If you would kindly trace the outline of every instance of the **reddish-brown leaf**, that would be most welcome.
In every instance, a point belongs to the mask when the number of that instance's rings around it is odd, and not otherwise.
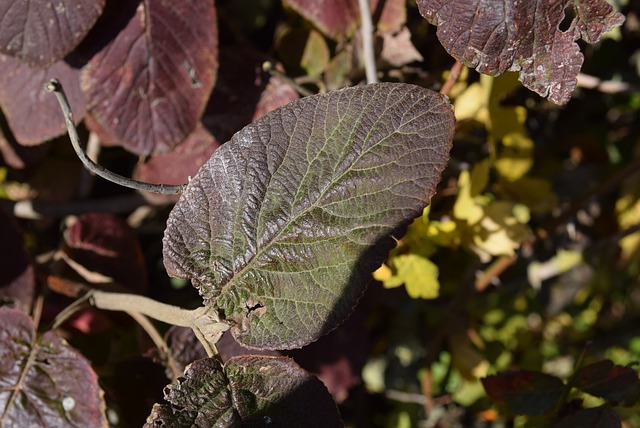
[[[221,144],[199,123],[194,131],[189,135],[187,139],[170,152],[154,155],[145,162],[138,165],[134,171],[133,178],[150,183],[175,184],[187,183],[190,178],[194,176],[200,168]],[[164,204],[177,202],[179,195],[166,195],[144,192],[145,198],[153,204]]]
[[[358,0],[327,0],[320,2],[316,0],[284,0],[285,4],[295,10],[328,36],[335,39],[343,39],[352,36],[360,21],[360,14],[358,6]],[[385,32],[392,32],[399,31],[406,20],[406,0],[369,0],[370,9],[374,21],[379,30]]]
[[[5,0],[0,3],[0,52],[16,57],[29,64],[43,67],[63,58],[79,44],[95,23],[104,8],[105,0],[58,0],[54,2],[50,0]]]
[[[573,378],[573,386],[582,390],[592,395],[614,402],[629,405],[634,405],[640,398],[640,383],[637,372],[631,368],[613,364],[611,360],[602,360],[584,367],[577,371]]]
[[[509,0],[503,1],[465,0],[417,0],[418,6],[421,13],[427,20],[438,27],[437,34],[440,41],[448,52],[457,59],[485,74],[497,75],[507,71],[520,71],[520,79],[525,86],[556,103],[563,104],[568,101],[576,85],[583,58],[576,40],[580,38],[593,44],[606,32],[624,22],[624,17],[618,13],[604,0],[588,0],[577,2],[570,0]],[[568,7],[576,8],[575,17],[569,29],[563,32],[558,28],[564,17],[564,10]]]
[[[195,127],[200,117],[215,81],[217,66],[217,30],[215,9],[212,1],[176,2],[165,0],[144,0],[138,6],[134,15],[112,41],[93,57],[82,73],[82,87],[91,113],[97,123],[113,141],[138,154],[168,151],[180,144]]]
[[[504,404],[509,412],[516,414],[522,414],[534,416],[542,415],[551,411],[562,396],[564,384],[559,378],[539,372],[523,370],[502,372],[496,375],[486,377],[481,380],[486,392],[494,401]]]
[[[72,108],[75,122],[81,121],[85,113],[85,103],[80,87],[80,71],[62,60],[57,62],[45,69],[35,69],[28,66],[16,59],[0,54],[0,104],[16,140],[22,145],[35,145],[66,133],[64,117],[56,98],[43,89],[44,83],[54,77],[61,81]]]

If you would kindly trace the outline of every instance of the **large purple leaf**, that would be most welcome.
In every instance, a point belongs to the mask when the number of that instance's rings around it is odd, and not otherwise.
[[[78,45],[90,30],[102,12],[105,0],[23,0],[2,0],[0,4],[0,52],[16,57],[29,64],[40,66],[47,66],[64,57]]]
[[[82,93],[80,89],[80,70],[72,67],[63,60],[59,61],[44,69],[34,69],[11,57],[0,55],[0,104],[16,140],[23,145],[35,145],[66,133],[66,126],[57,100],[44,90],[44,84],[52,78],[57,78],[63,85],[73,111],[75,123],[81,121],[85,113],[85,105]]]
[[[342,427],[337,409],[328,392],[320,381],[297,366],[293,360],[285,357],[272,357],[252,355],[231,358],[223,367],[216,359],[208,358],[196,361],[187,368],[179,383],[168,386],[165,391],[165,399],[171,404],[155,405],[147,421],[146,427],[167,426],[178,427],[207,426],[211,427],[262,426],[287,427]]]
[[[143,0],[138,6],[133,16],[115,38],[93,57],[83,71],[82,86],[90,111],[97,123],[112,141],[138,154],[167,151],[179,145],[196,126],[214,84],[217,67],[217,30],[215,8],[212,0],[198,1]]]
[[[332,330],[351,312],[374,270],[378,268],[406,224],[422,212],[433,192],[447,161],[453,135],[454,121],[452,109],[445,96],[413,85],[384,83],[347,89],[297,100],[268,114],[239,132],[227,143],[220,147],[192,180],[170,215],[164,237],[164,263],[170,275],[191,279],[208,305],[214,307],[231,328],[234,337],[243,345],[258,349],[283,349],[303,346]]]
[[[507,71],[520,71],[520,79],[525,86],[559,104],[564,104],[569,100],[576,85],[583,58],[576,40],[580,38],[590,43],[596,43],[603,34],[625,21],[623,16],[615,11],[605,0],[452,0],[417,0],[420,12],[431,23],[438,26],[437,36],[447,51],[458,60],[484,74],[497,75]],[[573,8],[575,16],[568,30],[562,32],[559,27],[564,18],[566,8]]]
[[[30,318],[22,312],[14,309],[0,308],[0,426],[7,427],[100,427],[108,425],[104,414],[105,406],[96,376],[87,360],[53,332],[47,332],[41,336],[36,336],[35,328]]]

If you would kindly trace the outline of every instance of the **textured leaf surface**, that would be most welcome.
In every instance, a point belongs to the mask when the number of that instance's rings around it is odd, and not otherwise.
[[[273,426],[338,427],[342,426],[336,407],[324,385],[317,379],[298,367],[293,360],[285,357],[254,356],[233,357],[222,367],[216,360],[209,358],[196,361],[187,368],[183,378],[179,383],[168,386],[165,391],[165,398],[171,405],[155,405],[146,426],[165,426],[180,427],[203,426],[229,427],[242,426]]]
[[[313,0],[284,0],[285,4],[313,23],[325,34],[335,39],[343,39],[352,35],[361,21],[358,5],[358,0],[327,0],[320,2]],[[369,0],[370,9],[377,27],[384,32],[398,32],[406,20],[406,2],[402,0]]]
[[[82,120],[86,109],[82,93],[80,89],[80,70],[73,68],[64,61],[59,61],[45,69],[33,69],[16,59],[8,56],[0,55],[0,104],[16,140],[23,145],[30,145],[39,144],[58,136],[66,134],[65,122],[57,100],[43,89],[45,83],[52,78],[57,78],[63,85],[74,115],[74,119],[76,123]]]
[[[65,56],[75,48],[87,34],[102,12],[105,0],[58,0],[54,2],[50,0],[3,0],[0,4],[0,52],[16,57],[31,65],[44,66],[49,65]]]
[[[133,16],[116,38],[95,55],[83,70],[82,85],[90,111],[103,131],[115,142],[136,153],[143,154],[170,150],[179,144],[196,126],[215,81],[217,65],[217,30],[215,10],[212,1],[180,2],[165,0],[145,0],[139,4]],[[123,5],[123,10],[131,6]]]
[[[440,41],[450,54],[460,61],[484,74],[497,75],[509,70],[520,71],[520,79],[525,86],[556,103],[563,104],[568,101],[576,85],[583,58],[576,40],[580,38],[590,43],[596,43],[603,34],[625,21],[623,16],[615,11],[605,0],[588,0],[584,1],[570,0],[508,0],[499,2],[491,0],[417,0],[420,12],[431,23],[438,26],[437,34]],[[564,17],[564,8],[573,8],[576,15],[568,30],[563,32],[558,28]]]
[[[170,215],[164,237],[164,262],[170,275],[191,279],[209,306],[214,306],[231,325],[234,337],[244,345],[260,349],[279,349],[300,347],[329,332],[349,315],[374,270],[378,268],[406,224],[422,212],[433,192],[448,158],[453,132],[453,113],[446,97],[413,85],[385,83],[341,90],[296,101],[271,113],[240,131],[226,144],[219,148],[192,181]]]
[[[22,312],[14,309],[0,308],[0,426],[15,427],[41,426],[48,427],[99,427],[107,425],[104,414],[105,406],[96,376],[87,360],[53,332],[48,332],[37,338],[33,324],[30,318]]]

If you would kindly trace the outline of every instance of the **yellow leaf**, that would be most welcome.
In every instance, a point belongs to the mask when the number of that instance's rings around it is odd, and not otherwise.
[[[373,274],[373,278],[378,281],[383,282],[389,280],[392,276],[392,272],[390,268],[385,264],[382,264]]]
[[[483,217],[483,209],[475,202],[471,191],[472,187],[471,182],[471,175],[469,171],[462,171],[459,177],[458,184],[458,195],[453,209],[454,217],[461,220],[465,220],[470,224],[475,224]]]
[[[526,176],[514,181],[504,180],[500,180],[496,187],[497,192],[502,196],[512,201],[526,205],[534,214],[545,214],[549,212],[557,206],[557,197],[553,190],[550,180],[539,178]]]
[[[406,254],[397,256],[392,260],[396,269],[396,280],[404,283],[410,297],[415,299],[419,298],[430,299],[436,298],[439,294],[438,267],[428,259],[415,254]],[[387,287],[388,281],[383,284]],[[391,284],[396,284],[392,280]]]
[[[454,102],[454,109],[457,122],[458,121],[474,119],[482,108],[486,106],[486,96],[483,87],[477,82],[468,86],[466,90],[457,97]]]
[[[510,132],[503,137],[502,142],[502,148],[497,156],[495,163],[495,168],[502,177],[510,181],[514,181],[523,177],[531,168],[533,164],[533,151],[534,145],[533,140],[527,136],[523,129]]]

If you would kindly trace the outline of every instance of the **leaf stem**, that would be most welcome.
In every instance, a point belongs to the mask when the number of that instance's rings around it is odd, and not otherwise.
[[[145,315],[168,324],[191,328],[211,358],[218,353],[215,345],[225,331],[229,329],[229,324],[220,320],[214,310],[208,307],[200,307],[193,310],[185,309],[156,301],[147,297],[133,294],[109,292],[97,290],[90,290],[88,299],[91,304],[99,309],[131,313],[133,312]]]
[[[287,75],[276,69],[275,65],[270,61],[265,61],[262,65],[263,71],[268,72],[272,76],[280,79],[290,86],[303,97],[315,95],[310,91],[302,86]]]
[[[359,8],[361,20],[361,30],[363,53],[366,78],[368,84],[377,83],[377,72],[376,68],[373,38],[373,27],[370,9],[368,0],[359,0]]]
[[[164,194],[180,194],[184,192],[186,184],[175,185],[159,184],[154,184],[143,182],[119,175],[93,162],[81,147],[79,137],[74,122],[71,108],[62,86],[60,82],[56,79],[51,79],[44,87],[46,91],[54,93],[63,111],[66,125],[71,142],[77,155],[88,170],[105,179],[121,186],[143,191]]]
[[[453,86],[457,81],[462,71],[463,67],[463,63],[457,60],[451,68],[448,76],[440,91],[440,93],[444,95],[448,95]]]

